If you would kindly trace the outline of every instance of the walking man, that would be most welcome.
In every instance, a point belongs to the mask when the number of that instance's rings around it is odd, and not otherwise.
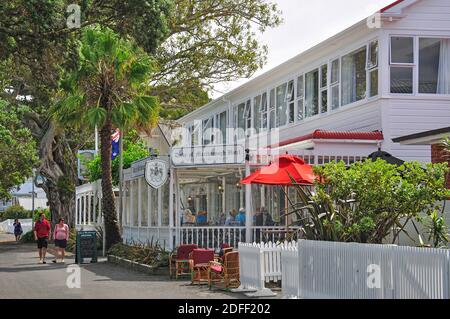
[[[47,221],[44,213],[41,213],[40,216],[39,220],[35,223],[34,232],[35,239],[37,242],[37,244],[39,252],[39,263],[41,263],[46,264],[46,263],[45,259],[48,245],[48,240],[50,236],[50,232],[51,226],[49,222]]]

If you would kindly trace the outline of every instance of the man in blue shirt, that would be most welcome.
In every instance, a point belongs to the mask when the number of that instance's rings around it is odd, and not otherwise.
[[[240,224],[240,226],[245,226],[246,218],[245,212],[244,208],[242,208],[239,210],[239,214],[235,217],[235,221],[239,222]]]

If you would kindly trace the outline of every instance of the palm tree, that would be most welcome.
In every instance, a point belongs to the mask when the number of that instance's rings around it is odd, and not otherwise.
[[[117,217],[113,190],[111,168],[111,138],[112,130],[118,127],[123,131],[130,127],[148,130],[157,123],[158,111],[158,102],[156,98],[147,95],[149,88],[150,77],[154,68],[152,61],[149,56],[132,41],[127,39],[122,39],[108,28],[93,27],[85,30],[82,35],[79,47],[79,64],[76,70],[68,72],[61,83],[61,97],[51,111],[54,116],[62,125],[71,125],[76,129],[81,129],[98,127],[100,135],[102,172],[102,207],[105,224],[106,249],[121,241],[121,237]]]

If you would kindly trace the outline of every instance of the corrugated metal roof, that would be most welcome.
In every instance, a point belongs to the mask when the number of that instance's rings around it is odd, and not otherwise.
[[[323,139],[338,140],[367,140],[380,141],[384,140],[383,133],[378,131],[372,132],[345,131],[330,131],[317,129],[313,133],[306,135],[290,139],[282,142],[277,145],[269,146],[272,148],[276,147],[280,147],[304,141],[311,140]]]

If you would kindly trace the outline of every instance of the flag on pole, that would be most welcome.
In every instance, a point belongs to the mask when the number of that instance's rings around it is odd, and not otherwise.
[[[119,143],[121,135],[120,130],[118,129],[116,129],[114,133],[112,135],[112,150],[111,159],[113,160],[118,156],[120,151],[119,147]]]

